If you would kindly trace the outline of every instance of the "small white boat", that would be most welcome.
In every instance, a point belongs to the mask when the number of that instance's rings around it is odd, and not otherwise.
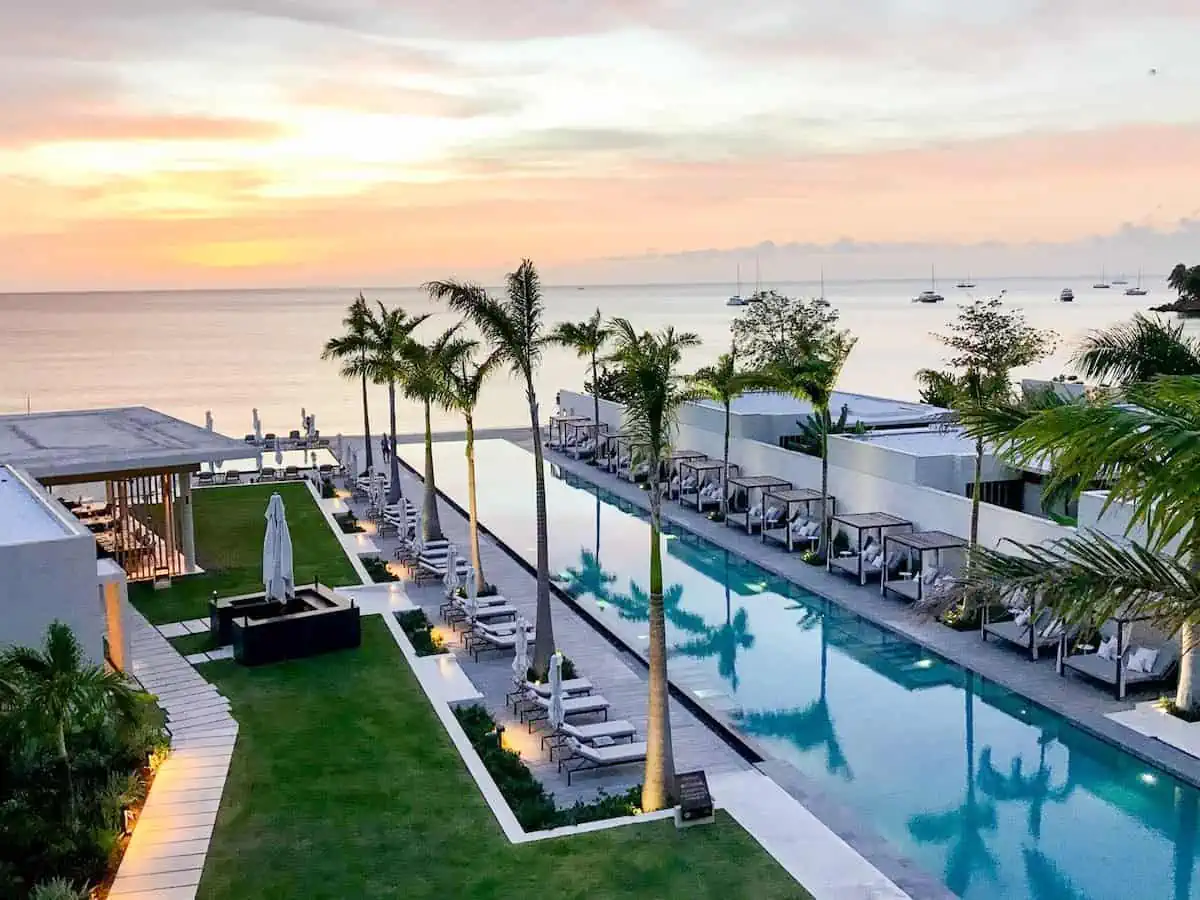
[[[971,280],[969,274],[967,277],[956,284],[956,288],[963,289],[968,289],[975,288],[976,284]]]
[[[936,276],[935,269],[931,266],[931,289],[922,292],[913,298],[912,302],[930,304],[944,301],[944,296],[937,292],[936,287]]]
[[[1064,288],[1061,292],[1059,298],[1061,302],[1073,302],[1074,298],[1074,294],[1072,288]]]
[[[1093,285],[1093,289],[1109,289],[1110,285],[1106,279],[1104,269],[1102,266],[1101,280]]]
[[[738,264],[737,271],[737,292],[727,300],[727,306],[738,307],[747,305],[747,300],[741,294],[740,269],[740,264]]]
[[[1125,295],[1130,296],[1147,296],[1147,291],[1141,287],[1142,273],[1139,269],[1137,280],[1137,283],[1135,287],[1130,287],[1125,291]]]

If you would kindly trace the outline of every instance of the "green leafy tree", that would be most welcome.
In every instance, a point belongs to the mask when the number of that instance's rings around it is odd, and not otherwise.
[[[793,438],[788,438],[789,448],[808,455],[820,458],[829,435],[843,434],[864,435],[869,429],[860,421],[852,424],[848,423],[849,408],[844,403],[837,420],[832,420],[830,412],[811,414],[796,423],[801,432]]]
[[[1130,511],[1129,530],[1142,526],[1147,534],[1145,543],[1117,541],[1099,532],[1068,537],[1047,546],[1015,543],[1017,556],[976,548],[968,574],[969,589],[981,596],[996,596],[1024,588],[1069,624],[1089,625],[1106,620],[1119,610],[1146,617],[1169,634],[1179,633],[1183,649],[1175,704],[1187,714],[1200,710],[1200,689],[1196,674],[1196,643],[1200,633],[1200,497],[1196,479],[1200,468],[1200,379],[1186,376],[1164,376],[1081,402],[1035,411],[1012,406],[973,411],[964,418],[968,433],[993,443],[1015,463],[1049,459],[1053,471],[1048,490],[1063,484],[1088,485],[1101,481],[1109,487],[1104,509],[1124,503]]]
[[[43,648],[11,647],[0,657],[0,669],[8,673],[6,680],[14,690],[10,696],[10,707],[23,730],[52,749],[61,762],[67,785],[72,817],[76,803],[68,741],[69,734],[84,721],[110,712],[118,722],[131,723],[137,715],[137,696],[123,675],[89,663],[71,629],[57,620],[48,627]]]
[[[498,355],[494,352],[477,364],[464,354],[456,362],[448,358],[442,361],[446,365],[444,402],[447,407],[462,414],[465,420],[466,438],[465,452],[468,474],[469,524],[472,564],[474,568],[477,590],[482,593],[489,589],[484,575],[479,540],[476,482],[474,415],[478,405],[483,386],[500,361]]]
[[[439,519],[433,453],[431,410],[434,405],[450,406],[455,402],[445,373],[460,366],[476,346],[476,342],[458,336],[462,325],[456,324],[446,330],[430,343],[424,344],[406,335],[399,346],[399,385],[405,397],[422,404],[424,413],[424,507],[422,513],[423,538],[428,541],[444,539]],[[399,475],[393,473],[394,484]],[[393,454],[393,469],[397,465]]]
[[[602,321],[601,313],[598,308],[590,318],[579,322],[566,322],[558,324],[548,335],[548,342],[574,350],[579,358],[590,359],[591,381],[589,391],[593,395],[594,409],[594,421],[598,437],[600,420],[599,406],[600,396],[598,389],[599,379],[599,357],[612,335],[612,329]]]
[[[961,379],[953,374],[931,369],[921,369],[916,374],[919,390],[920,402],[944,409],[950,409],[957,400],[962,387]]]
[[[601,399],[624,405],[628,399],[625,393],[621,374],[619,370],[601,362],[598,374],[594,380],[585,381],[584,388],[585,392],[597,396]]]
[[[721,476],[721,517],[725,517],[728,512],[728,499],[726,485],[729,473],[729,464],[731,429],[731,410],[733,402],[745,392],[770,387],[770,379],[762,373],[751,369],[742,369],[737,366],[736,346],[731,346],[730,352],[722,354],[714,365],[703,367],[690,377],[689,383],[697,395],[721,404],[724,410],[723,466]]]
[[[387,384],[389,400],[389,424],[392,447],[396,442],[396,388],[403,375],[405,365],[403,354],[413,331],[427,319],[427,315],[411,317],[401,308],[389,309],[379,302],[377,315],[371,316],[368,322],[366,358],[362,364],[367,375],[375,384]],[[390,459],[390,483],[388,502],[395,503],[401,498],[398,461],[394,452]]]
[[[341,362],[340,374],[343,378],[360,380],[366,452],[365,463],[368,470],[373,469],[373,456],[367,386],[370,373],[367,361],[372,352],[371,339],[373,328],[373,312],[361,292],[350,305],[342,321],[345,331],[341,336],[331,338],[325,343],[321,359],[332,359]]]
[[[1200,340],[1183,336],[1183,323],[1170,323],[1158,318],[1136,314],[1131,321],[1089,334],[1072,357],[1072,362],[1085,378],[1125,384],[1146,381],[1161,375],[1177,375],[1200,376]]]
[[[950,407],[958,413],[1009,400],[1013,392],[1011,370],[1039,361],[1053,352],[1056,342],[1055,333],[1037,329],[1027,324],[1023,313],[1006,307],[1001,297],[977,299],[960,307],[958,319],[949,325],[949,333],[933,335],[953,353],[948,361],[954,372],[951,378],[958,388],[952,392]],[[984,445],[983,439],[975,440],[975,455],[969,538],[971,547],[977,544]],[[928,386],[929,375],[918,372],[918,378]]]
[[[1195,301],[1200,300],[1200,265],[1190,267],[1182,263],[1178,263],[1172,270],[1167,281],[1169,287],[1177,292],[1180,301]]]
[[[626,319],[613,320],[616,349],[614,357],[621,365],[630,400],[625,409],[624,426],[649,465],[650,531],[649,620],[650,640],[647,757],[643,789],[643,809],[653,811],[668,807],[675,793],[675,775],[670,726],[662,560],[662,511],[661,468],[670,450],[680,405],[694,397],[679,371],[683,349],[699,345],[698,336],[669,328],[657,333],[638,333]]]
[[[838,327],[839,313],[824,299],[793,299],[770,292],[763,301],[750,307],[733,324],[734,343],[746,353],[754,367],[765,375],[775,389],[810,402],[818,415],[828,419],[832,395],[842,368],[857,340],[847,331]],[[821,524],[819,550],[824,551],[828,542],[828,431],[822,435]]]
[[[533,668],[540,674],[547,672],[550,656],[555,649],[550,601],[550,584],[544,460],[538,404],[534,380],[547,340],[543,327],[544,305],[538,273],[532,261],[526,258],[506,279],[506,294],[503,299],[493,298],[479,285],[456,281],[435,281],[424,285],[432,298],[447,302],[451,309],[466,316],[480,331],[491,349],[524,384],[529,409],[535,465],[535,493],[537,542],[537,598],[536,633]]]

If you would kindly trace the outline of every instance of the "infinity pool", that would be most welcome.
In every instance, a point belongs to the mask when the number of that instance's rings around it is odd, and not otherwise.
[[[664,569],[671,681],[721,712],[766,753],[790,763],[825,793],[853,810],[898,852],[940,878],[954,893],[971,900],[1200,900],[1200,865],[1196,858],[1200,792],[1070,725],[1067,721],[687,532],[672,529],[665,544]],[[589,484],[546,467],[551,569],[562,587],[595,610],[610,629],[637,647],[647,645],[648,527],[641,512]],[[500,539],[531,561],[536,559],[532,454],[504,440],[477,444],[480,520]],[[462,443],[435,445],[438,487],[466,507],[466,476]],[[410,444],[401,453],[420,469],[421,447]]]

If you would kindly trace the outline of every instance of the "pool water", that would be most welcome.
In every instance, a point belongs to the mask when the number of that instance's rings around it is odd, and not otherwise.
[[[1000,687],[926,652],[922,648],[685,531],[670,529],[665,538],[664,575],[671,681],[720,712],[767,754],[792,764],[818,788],[857,813],[890,846],[969,900],[1028,898],[1035,900],[1200,900],[1200,865],[1196,858],[1200,792]],[[610,629],[635,646],[645,647],[649,532],[643,513],[604,491],[547,466],[550,569],[564,589],[593,609]],[[532,456],[507,440],[477,443],[480,521],[530,562],[536,559]],[[439,488],[466,507],[466,475],[462,443],[438,443],[434,449]],[[419,469],[421,447],[413,444],[402,452]]]

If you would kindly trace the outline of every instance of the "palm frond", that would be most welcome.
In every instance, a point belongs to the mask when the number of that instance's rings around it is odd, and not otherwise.
[[[1200,341],[1183,336],[1183,322],[1171,323],[1159,318],[1136,314],[1131,321],[1089,334],[1070,360],[1084,377],[1126,384],[1145,381],[1161,375],[1200,376]]]

